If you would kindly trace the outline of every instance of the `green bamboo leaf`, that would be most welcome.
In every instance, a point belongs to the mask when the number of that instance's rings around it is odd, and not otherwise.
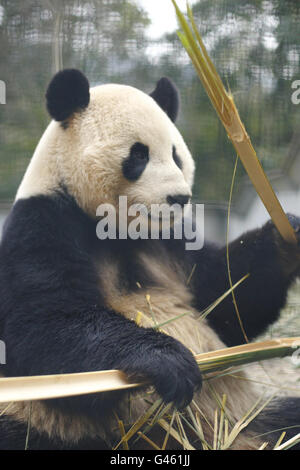
[[[208,307],[200,313],[200,320],[201,320],[205,319],[208,315],[209,314],[231,293],[233,293],[234,289],[239,286],[242,282],[248,278],[250,274],[247,274],[237,282],[233,285],[223,294],[217,299]]]
[[[190,46],[190,44],[185,34],[179,31],[178,30],[177,34],[179,38],[187,52],[194,66],[203,85],[214,107],[219,115],[221,120],[222,116],[219,113],[219,107],[212,88],[205,75],[200,64],[199,63],[198,59],[193,50]]]
[[[219,108],[217,103],[223,102],[223,95],[216,83],[214,76],[203,55],[197,44],[192,32],[184,16],[179,9],[175,1],[176,0],[172,0],[176,10],[177,17],[186,37],[186,41],[188,42],[189,47],[192,51],[197,61],[203,77],[206,91],[208,86],[211,91],[211,94],[214,98],[213,103],[214,107],[217,105],[216,109],[220,112],[225,114],[226,119],[229,119],[229,115],[226,107]],[[189,54],[190,56],[190,51],[186,49]]]
[[[223,84],[219,75],[211,59],[207,52],[206,48],[202,39],[197,29],[192,11],[187,1],[187,11],[189,19],[192,25],[193,31],[200,46],[205,60],[208,65],[210,69],[215,82],[218,87],[220,94],[223,97],[225,106],[227,106],[229,112],[231,105],[230,100],[229,100],[227,91],[225,92]]]

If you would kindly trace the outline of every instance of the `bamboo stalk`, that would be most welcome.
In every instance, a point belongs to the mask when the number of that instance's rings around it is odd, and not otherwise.
[[[194,356],[199,365],[201,371],[208,373],[247,363],[270,359],[276,357],[283,357],[293,353],[297,347],[300,347],[300,337],[295,338],[285,338],[269,340],[257,343],[250,343],[243,345],[201,354]]]
[[[250,138],[241,120],[233,98],[231,94],[227,92],[215,67],[208,54],[202,39],[196,27],[192,12],[187,3],[187,13],[192,26],[192,29],[179,9],[175,0],[172,0],[180,24],[183,31],[177,33],[192,62],[205,89],[229,137],[247,172],[249,177],[279,232],[285,241],[296,244],[297,240],[295,233],[285,214],[275,193],[267,177],[252,145]]]
[[[103,371],[68,374],[45,375],[22,377],[0,378],[0,402],[19,401],[35,400],[78,395],[100,392],[133,388],[140,384],[130,383],[122,372],[114,370],[115,371]]]
[[[109,371],[102,371],[79,373],[22,377],[4,378],[0,378],[0,403],[7,402],[36,400],[47,399],[117,390],[134,388],[143,385],[130,382],[122,372],[115,370]],[[253,343],[196,355],[195,358],[202,372],[207,373],[228,368],[229,367],[275,357],[282,357],[293,353],[300,344],[300,337],[293,338],[285,338],[266,341],[258,343]]]

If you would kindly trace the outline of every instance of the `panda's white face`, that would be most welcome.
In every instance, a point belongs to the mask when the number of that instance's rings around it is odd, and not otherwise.
[[[39,144],[18,192],[18,198],[40,193],[49,192],[63,182],[78,202],[80,206],[90,214],[95,216],[97,207],[103,203],[111,203],[117,208],[119,196],[127,196],[129,204],[143,204],[150,210],[150,205],[182,201],[186,202],[191,197],[194,169],[194,162],[179,132],[171,120],[152,97],[132,87],[121,85],[103,85],[90,89],[90,102],[84,110],[74,113],[65,121],[65,125],[52,121]]]

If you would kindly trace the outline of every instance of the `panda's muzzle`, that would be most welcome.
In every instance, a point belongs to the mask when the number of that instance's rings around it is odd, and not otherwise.
[[[190,197],[190,195],[185,195],[179,194],[181,195],[170,195],[166,197],[167,201],[170,205],[177,204],[181,206],[182,207],[184,207],[184,205],[189,203]]]

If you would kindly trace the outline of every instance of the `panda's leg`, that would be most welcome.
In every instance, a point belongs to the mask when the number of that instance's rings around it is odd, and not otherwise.
[[[272,401],[269,406],[265,408],[247,428],[247,432],[252,432],[256,434],[260,434],[262,440],[268,443],[269,448],[274,448],[274,446],[284,431],[286,432],[283,442],[293,438],[295,436],[300,432],[300,397],[283,397]],[[293,450],[300,450],[300,442],[290,448]]]
[[[268,222],[260,229],[246,233],[233,242],[229,246],[230,271],[233,285],[245,276],[249,275],[234,291],[242,323],[248,339],[251,340],[261,333],[273,322],[278,318],[280,310],[285,304],[288,289],[293,281],[300,272],[300,249],[298,245],[288,245],[281,237],[272,223]],[[202,310],[227,291],[230,286],[229,282],[226,249],[205,245],[203,249],[198,252],[190,252],[190,265],[196,265],[192,278],[192,286],[195,296],[195,302],[198,310]],[[226,344],[232,346],[246,341],[236,314],[231,294],[208,315],[208,321]],[[300,219],[290,215],[290,219],[295,227],[300,226]]]
[[[7,416],[2,416],[0,419],[0,450],[23,450],[27,449],[32,450],[104,450],[108,449],[107,445],[100,439],[81,439],[73,443],[64,441],[58,438],[52,439],[45,433],[40,433],[31,427],[26,423],[17,421]]]

